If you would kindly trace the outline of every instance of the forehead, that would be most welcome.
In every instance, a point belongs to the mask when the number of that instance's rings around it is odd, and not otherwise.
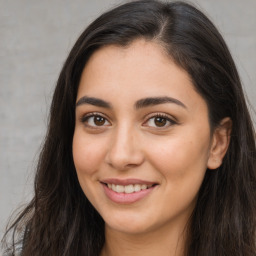
[[[93,54],[87,63],[82,74],[78,92],[78,97],[87,96],[98,97],[109,100],[128,99],[135,101],[141,98],[159,96],[167,96],[174,97],[182,101],[187,101],[190,105],[194,105],[204,101],[194,88],[193,84],[187,72],[175,64],[173,60],[168,56],[160,45],[155,42],[151,42],[143,40],[137,40],[125,47],[113,45],[102,47]]]
[[[161,45],[154,41],[147,41],[143,39],[137,39],[126,46],[114,45],[110,45],[104,46],[94,52],[88,61],[85,68],[87,67],[92,68],[92,64],[102,68],[106,68],[110,69],[112,67],[115,69],[115,71],[127,69],[128,71],[132,71],[131,67],[133,66],[136,69],[140,67],[146,72],[149,71],[151,72],[152,66],[156,71],[158,70],[156,65],[162,64],[162,66],[158,68],[163,68],[164,65],[168,65],[172,64],[173,62],[170,56],[168,56],[165,50]],[[108,65],[111,61],[112,66]],[[141,68],[140,72],[143,70]]]

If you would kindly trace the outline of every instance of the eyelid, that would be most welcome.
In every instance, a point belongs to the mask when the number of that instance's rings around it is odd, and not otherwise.
[[[155,112],[147,115],[144,119],[145,120],[142,125],[143,126],[147,126],[152,128],[161,129],[165,129],[178,123],[177,119],[173,116],[169,114],[162,112]],[[111,121],[108,119],[110,119],[107,115],[100,112],[90,112],[85,114],[84,114],[79,118],[81,123],[82,122],[85,126],[86,121],[91,117],[98,116],[102,117],[111,125],[112,125]],[[159,127],[154,127],[146,125],[146,123],[148,123],[150,119],[155,118],[156,118],[159,117],[166,119],[170,124],[169,126]],[[87,127],[92,128],[102,128],[110,125],[94,126],[87,125]]]
[[[109,121],[109,117],[104,114],[100,112],[90,112],[85,114],[84,114],[79,118],[81,123],[85,124],[86,121],[91,117],[99,116],[105,119],[106,119],[106,120],[111,126],[111,122]],[[87,127],[94,128],[106,127],[106,125],[100,126],[97,127],[96,125],[95,127],[93,126],[87,125]]]
[[[170,125],[169,126],[159,127],[154,127],[152,128],[161,129],[165,129],[173,125],[179,124],[178,123],[178,122],[175,117],[174,117],[169,114],[168,114],[161,112],[155,112],[157,113],[152,113],[147,116],[146,117],[145,119],[147,119],[143,122],[143,126],[147,126],[145,124],[149,122],[150,119],[160,117],[166,119],[169,123],[170,121]],[[151,127],[153,126],[149,126],[147,127]]]

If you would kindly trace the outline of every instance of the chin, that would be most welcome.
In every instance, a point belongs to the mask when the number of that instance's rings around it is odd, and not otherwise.
[[[112,230],[114,230],[121,233],[132,234],[136,235],[137,234],[145,233],[154,229],[154,225],[151,218],[144,216],[141,215],[137,213],[135,214],[128,213],[126,214],[117,213],[110,216],[109,216],[104,219],[106,224],[106,227]]]

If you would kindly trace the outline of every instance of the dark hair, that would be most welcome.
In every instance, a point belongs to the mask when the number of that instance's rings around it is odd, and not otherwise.
[[[16,255],[20,248],[22,256],[63,255],[81,255],[94,256],[99,254],[104,243],[104,223],[102,219],[87,199],[79,185],[72,157],[72,143],[75,121],[75,104],[80,77],[83,69],[90,56],[98,49],[104,46],[113,44],[123,46],[127,46],[136,39],[142,38],[151,41],[155,41],[164,48],[166,52],[175,63],[187,71],[198,93],[204,98],[208,105],[211,129],[215,129],[224,117],[230,117],[233,123],[230,144],[222,165],[215,171],[207,171],[202,185],[200,189],[196,206],[190,220],[189,231],[186,246],[186,255],[207,256],[222,256],[226,255],[239,256],[253,256],[256,252],[255,244],[256,218],[256,189],[255,161],[256,157],[255,140],[252,122],[248,112],[237,70],[225,42],[217,30],[208,18],[194,7],[183,2],[165,2],[143,0],[126,3],[102,15],[97,19],[84,31],[75,44],[68,57],[60,74],[54,94],[50,112],[50,117],[46,139],[39,160],[35,180],[35,195],[33,199],[10,228],[13,232],[13,238],[20,231],[20,240],[13,239],[12,244],[9,248],[10,255]]]

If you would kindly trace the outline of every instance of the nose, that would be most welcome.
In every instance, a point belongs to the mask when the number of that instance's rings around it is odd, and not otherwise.
[[[127,126],[123,125],[123,126],[118,128],[112,133],[110,145],[108,151],[106,155],[106,161],[109,165],[117,170],[126,170],[131,168],[136,167],[142,164],[144,160],[144,155],[141,149],[141,146],[139,142],[137,132]]]

